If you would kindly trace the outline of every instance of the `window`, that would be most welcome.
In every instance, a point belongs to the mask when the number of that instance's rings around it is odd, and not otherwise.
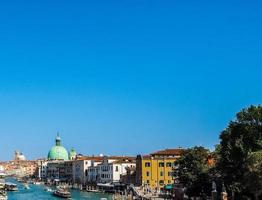
[[[164,181],[162,180],[160,180],[159,183],[160,185],[164,185]]]
[[[117,165],[115,171],[118,172],[118,167]]]
[[[160,171],[160,176],[163,176],[164,175],[163,171]]]
[[[168,176],[171,177],[173,176],[173,172],[168,172]]]
[[[159,162],[159,167],[164,167],[164,162]]]
[[[167,162],[166,165],[166,167],[172,167],[172,163],[171,162]]]
[[[147,181],[146,181],[148,185],[150,182],[148,179]]]
[[[148,172],[146,172],[146,176],[150,176],[150,173]]]
[[[150,167],[151,166],[150,162],[146,162],[145,165],[145,167]]]

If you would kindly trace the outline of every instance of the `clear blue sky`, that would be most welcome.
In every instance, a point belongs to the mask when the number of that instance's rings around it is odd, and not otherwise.
[[[217,143],[220,132],[241,108],[251,104],[258,104],[262,102],[262,22],[261,1],[184,1],[173,0],[167,1],[146,0],[92,1],[61,1],[8,1],[0,3],[0,156],[0,160],[10,160],[15,149],[20,150],[30,159],[46,156],[49,149],[54,143],[55,133],[59,131],[66,148],[74,147],[79,152],[85,154],[142,154],[163,148],[186,147],[201,145],[211,148]]]

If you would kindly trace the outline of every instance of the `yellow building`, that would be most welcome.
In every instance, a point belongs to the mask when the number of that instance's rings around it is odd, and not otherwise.
[[[136,165],[136,184],[138,185],[147,186],[151,188],[151,189],[155,189],[157,190],[162,189],[165,185],[169,185],[174,183],[175,179],[174,173],[176,166],[175,167],[175,162],[181,155],[183,151],[182,149],[165,149],[167,150],[163,150],[152,153],[150,155],[142,156],[137,156]]]

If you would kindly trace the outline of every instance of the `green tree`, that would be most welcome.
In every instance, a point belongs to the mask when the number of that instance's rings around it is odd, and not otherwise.
[[[252,194],[255,200],[257,200],[262,199],[262,151],[258,151],[250,154],[247,160],[248,170],[245,174],[244,178],[245,182],[245,185],[250,194]]]
[[[249,196],[250,192],[245,180],[244,176],[249,170],[248,159],[250,159],[250,155],[254,152],[262,150],[262,106],[251,106],[237,113],[235,120],[230,122],[227,128],[221,133],[220,138],[220,144],[218,150],[218,154],[217,169],[221,175],[222,180],[224,181],[228,191],[230,191],[232,198],[239,199],[244,199],[244,196]]]
[[[209,195],[211,192],[211,181],[209,177],[209,172],[210,166],[209,166],[207,161],[210,154],[209,150],[208,150],[203,147],[196,147],[189,149],[185,150],[185,151],[182,156],[178,159],[176,163],[178,167],[177,171],[178,181],[186,187],[186,194],[190,197],[198,197],[206,195]]]

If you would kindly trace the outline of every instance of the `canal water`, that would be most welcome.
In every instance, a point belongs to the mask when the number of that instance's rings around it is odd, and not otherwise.
[[[61,198],[54,197],[51,192],[48,192],[44,190],[44,186],[40,185],[35,185],[31,184],[29,185],[30,189],[29,190],[25,190],[22,184],[19,183],[13,180],[12,181],[12,182],[18,184],[18,189],[20,189],[16,192],[8,192],[8,200],[58,200]],[[100,200],[101,198],[105,198],[108,200],[112,200],[112,196],[107,194],[99,193],[83,192],[76,190],[71,190],[72,198],[72,200],[83,200],[87,199],[92,200]]]

